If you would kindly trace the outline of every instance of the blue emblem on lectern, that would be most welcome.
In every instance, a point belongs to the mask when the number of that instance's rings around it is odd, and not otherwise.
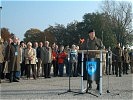
[[[87,61],[86,63],[86,67],[88,74],[92,76],[96,71],[97,67],[97,62],[93,61]]]

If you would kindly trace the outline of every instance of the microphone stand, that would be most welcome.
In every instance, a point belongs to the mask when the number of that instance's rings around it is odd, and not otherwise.
[[[70,83],[71,71],[70,67],[71,69],[70,64],[70,58],[68,56],[69,68],[69,86],[67,91],[62,93],[58,93],[58,95],[59,95],[71,92],[73,93],[77,93],[79,92],[72,91],[70,85],[71,85]],[[72,65],[73,67],[73,64]]]
[[[109,82],[110,84],[109,79],[110,81],[109,76],[109,71],[110,67],[109,69],[110,65],[110,60],[112,59],[111,56],[112,53],[111,52],[109,48],[108,54],[107,58],[108,56],[107,60],[108,60],[107,66],[108,66],[107,70],[108,78],[108,82],[107,91],[106,91],[108,94],[111,93],[109,89]],[[119,93],[115,93],[117,94],[113,94],[115,95],[119,95]]]

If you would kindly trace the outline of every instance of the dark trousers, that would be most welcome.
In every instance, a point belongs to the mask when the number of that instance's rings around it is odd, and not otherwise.
[[[10,82],[14,82],[12,81],[16,80],[16,71],[10,71],[10,77],[9,75],[10,79],[9,77]]]
[[[116,62],[112,62],[112,73],[113,75],[116,74],[115,67],[116,63],[115,65]]]
[[[48,64],[44,64],[44,77],[46,78],[50,77],[51,65],[51,63],[46,63]]]
[[[5,65],[5,62],[2,63],[0,63],[1,65],[0,65],[1,66],[1,69],[0,69],[1,70],[0,76],[1,75],[1,79],[8,78],[9,79],[10,73],[6,73],[6,75],[5,75],[5,73],[4,73],[4,65]],[[5,76],[7,75],[8,77]],[[8,75],[7,75],[8,74]]]
[[[128,63],[123,63],[123,74],[127,74],[128,68]]]
[[[2,73],[3,63],[0,63],[0,81],[2,77]]]
[[[119,76],[121,76],[122,68],[122,63],[120,62],[116,62],[115,71],[116,71],[116,75],[117,77],[119,73]]]
[[[56,60],[53,60],[52,62],[53,68],[54,76],[58,76],[58,64]]]
[[[78,61],[77,68],[78,75],[79,74],[81,74],[81,61]]]
[[[21,76],[24,76],[26,73],[25,62],[24,61],[20,64],[21,66]]]
[[[59,70],[59,76],[61,76],[62,78],[64,71],[64,63],[60,63],[58,64]]]
[[[26,75],[27,73],[27,78],[30,78],[31,73],[30,72],[32,68],[32,74],[34,79],[36,79],[36,65],[34,64],[26,64],[27,70],[26,68],[27,72]]]

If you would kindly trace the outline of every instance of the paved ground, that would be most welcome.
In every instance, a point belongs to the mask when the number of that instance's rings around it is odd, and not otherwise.
[[[53,77],[49,79],[40,78],[36,80],[32,79],[28,80],[24,79],[20,79],[20,82],[9,83],[7,80],[3,80],[1,84],[1,95],[0,100],[6,99],[10,100],[11,99],[20,99],[27,100],[32,99],[32,100],[37,99],[35,100],[42,99],[52,100],[56,99],[67,100],[65,99],[80,100],[93,100],[104,99],[108,100],[113,99],[119,100],[117,99],[126,100],[133,100],[133,74],[129,74],[121,77],[115,77],[114,75],[110,75],[109,78],[109,89],[108,86],[108,76],[103,76],[103,94],[101,95],[100,96],[97,90],[96,92],[96,85],[94,81],[93,84],[93,89],[90,91],[88,92],[92,93],[92,94],[86,93],[77,95],[77,93],[69,92],[64,94],[60,94],[61,93],[63,93],[67,91],[69,87],[68,86],[69,81],[67,80],[70,78],[66,77]],[[71,90],[75,92],[79,92],[81,90],[80,88],[81,78],[79,77],[72,77],[71,80]],[[84,87],[86,87],[86,81],[84,81]],[[109,92],[111,93],[106,93],[107,90],[111,91]],[[94,94],[98,96],[98,97],[91,95]],[[59,93],[60,95],[58,95]],[[120,95],[117,95],[118,94]]]

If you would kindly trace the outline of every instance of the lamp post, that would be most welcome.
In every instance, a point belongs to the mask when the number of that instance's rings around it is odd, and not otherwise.
[[[2,6],[0,4],[0,39],[1,37],[1,14]]]

